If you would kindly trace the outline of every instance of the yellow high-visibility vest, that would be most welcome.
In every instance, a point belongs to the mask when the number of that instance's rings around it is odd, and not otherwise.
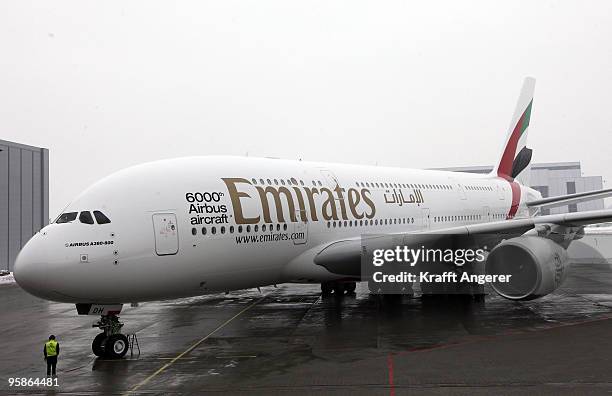
[[[57,345],[58,343],[54,340],[49,340],[49,341],[45,343],[45,345],[47,356],[48,357],[57,355]]]

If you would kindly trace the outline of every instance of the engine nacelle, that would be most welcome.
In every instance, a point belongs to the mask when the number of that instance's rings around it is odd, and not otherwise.
[[[512,275],[508,282],[497,282],[491,283],[492,288],[503,297],[514,300],[529,300],[541,297],[554,291],[562,284],[566,277],[568,269],[568,255],[564,248],[551,240],[536,236],[522,236],[504,241],[495,247],[488,256],[486,264],[486,273],[493,275]]]

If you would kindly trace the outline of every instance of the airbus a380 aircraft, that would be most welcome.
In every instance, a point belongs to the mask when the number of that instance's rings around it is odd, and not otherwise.
[[[612,189],[543,199],[538,192],[518,182],[517,178],[530,162],[532,151],[525,147],[535,80],[526,79],[497,165],[489,175],[268,159],[225,157],[191,157],[148,163],[123,170],[102,179],[78,196],[54,222],[32,237],[19,254],[14,267],[16,282],[27,291],[47,300],[76,303],[78,313],[101,315],[98,326],[102,331],[92,343],[94,354],[121,358],[128,348],[118,317],[123,303],[168,299],[289,282],[320,282],[324,293],[353,291],[360,275],[361,234],[402,233],[407,240],[432,234],[478,235],[496,233],[515,236],[500,242],[488,256],[495,270],[529,278],[528,288],[514,289],[510,286],[492,285],[496,291],[508,299],[529,299],[552,292],[561,283],[567,259],[565,249],[587,224],[612,221],[612,210],[535,217],[539,208],[609,196]]]

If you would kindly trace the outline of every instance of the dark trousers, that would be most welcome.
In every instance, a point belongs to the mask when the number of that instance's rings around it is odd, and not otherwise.
[[[47,369],[47,376],[53,375],[55,377],[56,373],[57,356],[46,357]]]

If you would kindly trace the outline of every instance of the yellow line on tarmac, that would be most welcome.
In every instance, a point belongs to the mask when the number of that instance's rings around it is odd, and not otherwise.
[[[184,356],[192,351],[218,331],[266,298],[267,294],[262,297],[249,305],[243,309],[235,315],[220,325],[211,332],[184,351],[175,357],[169,362],[165,364],[150,376],[146,378],[129,391],[124,394],[128,395],[135,392],[154,378],[160,374]]]

